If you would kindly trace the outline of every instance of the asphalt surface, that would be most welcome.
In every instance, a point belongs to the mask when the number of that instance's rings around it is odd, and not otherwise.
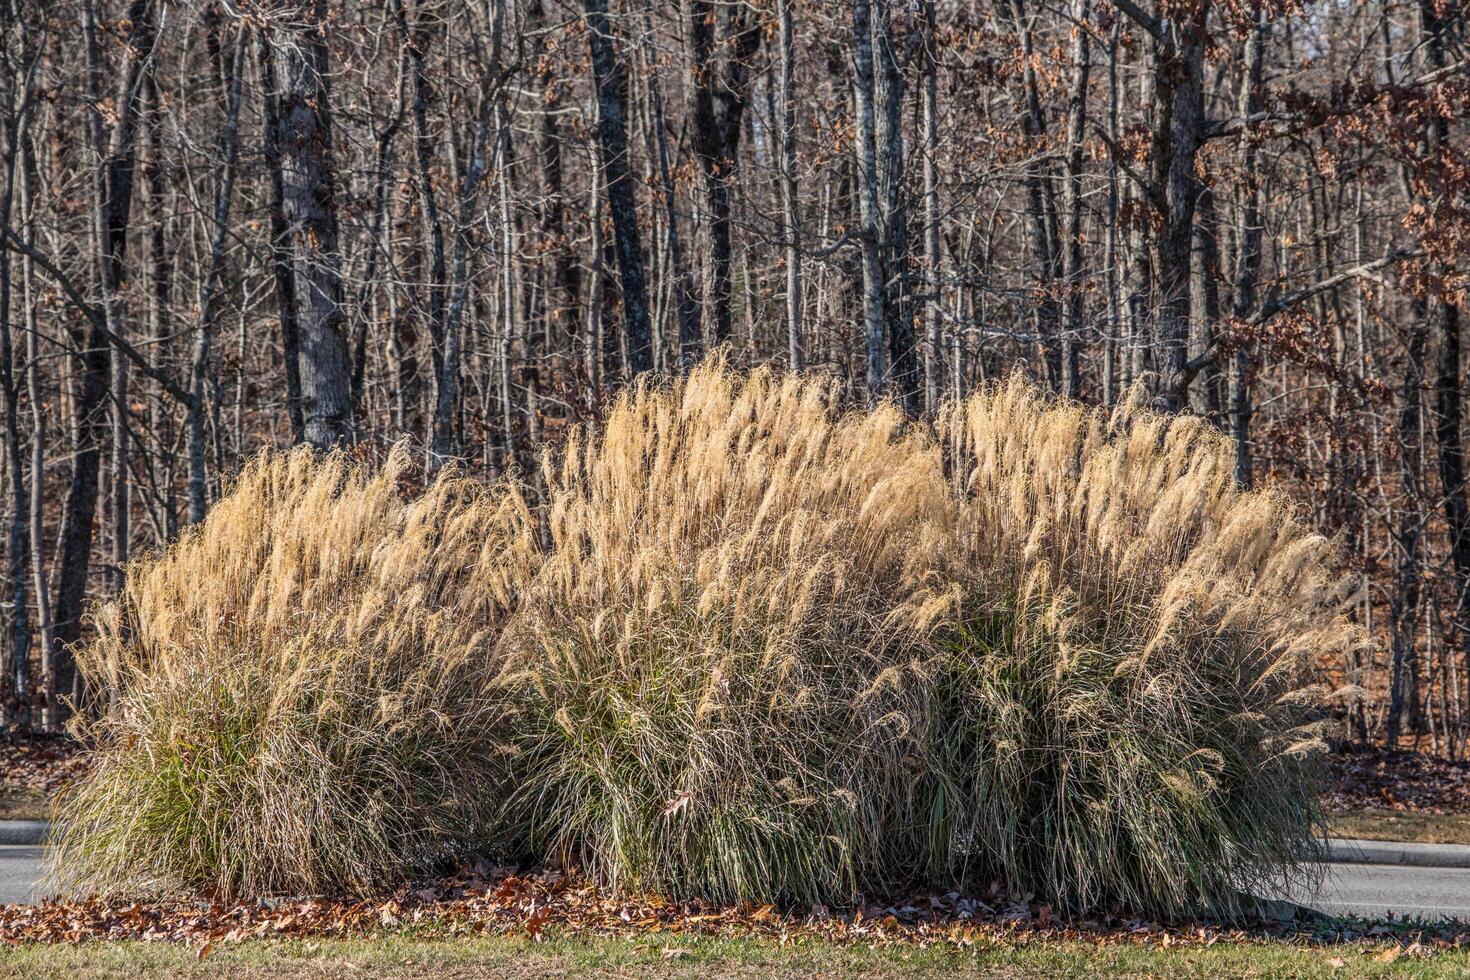
[[[41,872],[41,863],[44,852],[43,847],[6,845],[0,847],[0,905],[35,901],[35,888]]]
[[[1389,914],[1429,919],[1470,919],[1470,868],[1440,868],[1360,864],[1329,864],[1325,879],[1315,891],[1300,887],[1290,888],[1282,897],[1330,915],[1352,915],[1378,919]],[[0,846],[0,904],[35,901],[44,848],[32,846]]]
[[[1391,915],[1427,919],[1470,919],[1470,869],[1374,864],[1340,863],[1326,866],[1326,876],[1318,888],[1295,887],[1287,889],[1286,897],[1300,905],[1334,916],[1357,916],[1376,919]]]

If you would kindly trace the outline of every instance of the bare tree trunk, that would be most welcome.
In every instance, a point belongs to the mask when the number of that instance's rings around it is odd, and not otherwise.
[[[395,143],[405,115],[405,88],[409,73],[407,45],[401,45],[394,110],[386,123],[375,135],[372,200],[373,204],[372,218],[367,238],[365,266],[359,280],[361,284],[354,307],[353,341],[351,354],[352,370],[350,396],[352,405],[361,405],[368,368],[368,327],[378,318],[379,269],[392,261],[380,261],[386,252],[383,234],[389,211],[389,186],[395,160]]]
[[[133,0],[128,11],[128,33],[123,47],[125,63],[118,74],[112,135],[106,138],[100,113],[91,112],[91,141],[98,160],[94,181],[97,275],[103,310],[102,317],[93,317],[82,347],[83,372],[75,408],[75,446],[71,481],[66,498],[60,544],[60,564],[55,603],[55,643],[52,662],[47,664],[48,688],[54,697],[69,698],[77,695],[75,666],[69,648],[80,637],[92,548],[102,441],[106,430],[105,406],[109,379],[109,332],[118,337],[122,316],[117,295],[121,284],[133,185],[134,144],[143,67],[152,50],[154,35],[152,0]],[[86,0],[82,9],[89,93],[95,106],[100,104],[101,57],[97,35],[95,0]],[[53,725],[64,720],[70,709],[63,703],[53,703],[50,721]]]
[[[430,423],[430,468],[458,454],[457,440],[453,425],[458,376],[457,339],[450,341],[448,334],[448,277],[444,226],[432,173],[432,162],[436,151],[434,137],[429,127],[428,112],[434,97],[424,52],[431,42],[422,24],[409,22],[402,0],[392,0],[392,10],[400,35],[400,42],[408,51],[412,76],[415,166],[414,184],[419,205],[422,233],[429,258],[426,287],[428,311],[423,315],[428,324],[435,389],[434,411]]]
[[[162,137],[162,108],[155,71],[147,74],[148,127],[147,156],[142,167],[148,212],[149,246],[146,267],[148,302],[148,353],[153,371],[162,374],[172,370],[168,343],[172,326],[169,309],[172,280],[172,269],[167,246],[168,213],[166,199],[168,195]],[[155,384],[149,391],[147,401],[147,426],[162,445],[172,445],[174,430],[173,399],[164,386]],[[179,517],[174,483],[175,461],[170,452],[161,460],[163,471],[157,478],[162,485],[161,540],[172,540],[178,529]]]
[[[629,148],[624,119],[625,70],[614,50],[606,0],[583,0],[598,106],[598,135],[607,201],[612,218],[621,285],[625,335],[628,349],[627,368],[633,376],[652,370],[651,331],[648,298],[633,182],[629,165]]]
[[[505,443],[505,465],[508,469],[517,462],[513,381],[511,363],[514,342],[519,331],[516,310],[516,249],[515,226],[510,204],[511,158],[510,120],[503,104],[497,106],[498,154],[498,202],[500,225],[501,278],[500,287],[501,322],[498,350],[501,421]]]
[[[1244,321],[1256,313],[1258,280],[1262,256],[1262,191],[1256,171],[1256,146],[1250,137],[1243,137],[1239,144],[1239,167],[1246,184],[1235,236],[1236,261],[1233,314],[1236,321]],[[1235,479],[1244,489],[1253,485],[1253,466],[1250,428],[1252,415],[1249,347],[1237,341],[1230,356],[1228,386],[1230,430],[1235,442]],[[1238,93],[1237,108],[1242,118],[1249,118],[1259,108],[1259,89],[1262,77],[1265,14],[1262,10],[1245,43],[1245,68]]]
[[[715,6],[712,0],[686,0],[690,74],[688,119],[691,129],[691,141],[704,179],[708,257],[705,267],[703,316],[711,345],[719,345],[728,341],[731,331],[731,310],[729,214],[729,187],[721,173],[721,148],[713,96],[716,69],[713,45]]]
[[[1072,17],[1076,21],[1073,50],[1073,73],[1068,109],[1067,157],[1063,207],[1065,219],[1062,256],[1062,277],[1066,291],[1066,317],[1061,346],[1061,392],[1068,397],[1080,397],[1079,354],[1085,330],[1085,291],[1083,281],[1082,178],[1088,85],[1091,67],[1091,50],[1089,40],[1090,0],[1073,0]]]
[[[877,151],[878,202],[880,211],[881,259],[887,296],[885,302],[890,362],[890,393],[909,416],[916,416],[920,409],[922,379],[917,358],[914,323],[911,306],[914,289],[907,207],[903,187],[906,164],[906,152],[902,129],[904,81],[894,42],[890,0],[873,0],[871,23],[874,55],[877,61],[876,93],[880,109],[876,118],[875,146]]]
[[[29,674],[31,631],[29,618],[30,542],[30,488],[24,477],[24,456],[20,433],[20,383],[16,375],[14,333],[12,326],[12,250],[0,245],[0,388],[4,404],[5,456],[10,494],[8,573],[11,609],[10,635],[0,662],[4,664],[0,689],[0,725],[28,724]],[[28,134],[32,97],[31,87],[36,58],[31,50],[16,50],[13,64],[7,64],[0,93],[4,98],[4,186],[0,201],[0,228],[9,233],[18,182],[28,178],[18,161]]]
[[[938,112],[939,44],[934,0],[923,0],[924,26],[923,126],[924,263],[926,272],[925,322],[927,338],[925,364],[925,410],[932,414],[938,410],[943,386],[943,309],[942,305],[940,179],[938,163],[939,126]]]
[[[668,143],[664,103],[656,67],[650,57],[648,83],[652,114],[651,137],[664,202],[665,236],[670,266],[679,341],[679,366],[681,371],[689,371],[699,359],[702,349],[698,302],[695,296],[693,278],[684,256],[679,231],[676,201],[676,189]],[[645,17],[645,30],[650,38],[654,35],[651,18]]]
[[[1470,596],[1470,511],[1467,507],[1465,457],[1462,421],[1462,393],[1460,310],[1456,304],[1437,298],[1432,302],[1440,340],[1436,365],[1435,392],[1435,434],[1438,451],[1438,467],[1455,589],[1453,598],[1452,621],[1458,639],[1464,639]]]
[[[1418,620],[1422,578],[1421,544],[1423,535],[1422,488],[1420,479],[1421,459],[1422,394],[1427,330],[1424,301],[1414,301],[1415,322],[1410,327],[1406,365],[1400,394],[1401,402],[1397,430],[1402,505],[1396,534],[1399,553],[1394,589],[1390,604],[1391,628],[1391,655],[1390,692],[1386,734],[1388,747],[1396,748],[1402,729],[1418,730],[1419,657],[1415,638]]]
[[[1061,319],[1054,292],[1059,266],[1060,243],[1056,242],[1048,197],[1051,193],[1049,176],[1037,169],[1043,164],[1029,163],[1026,170],[1025,181],[1030,239],[1038,283],[1033,317],[1045,365],[1047,379],[1053,390],[1064,391],[1066,370],[1064,364]],[[1023,126],[1034,152],[1041,144],[1047,130],[1038,89],[1032,27],[1021,0],[1009,0],[1008,9],[1021,43],[1023,62],[1022,80],[1024,97]]]
[[[1212,351],[1221,314],[1219,287],[1219,222],[1212,188],[1204,186],[1199,193],[1191,263],[1191,318],[1188,354],[1191,361]],[[1220,386],[1221,376],[1213,358],[1205,358],[1204,367],[1199,371],[1200,383],[1191,392],[1190,404],[1196,413],[1217,419],[1223,409]]]
[[[1118,267],[1122,254],[1119,245],[1119,231],[1121,200],[1120,188],[1122,173],[1116,156],[1109,154],[1108,194],[1104,249],[1107,301],[1107,335],[1105,339],[1102,387],[1103,404],[1110,408],[1115,404],[1119,393],[1119,345],[1122,341],[1124,319],[1122,314],[1121,279]],[[1121,22],[1115,19],[1109,37],[1107,62],[1108,80],[1107,140],[1115,146],[1119,137],[1120,91],[1118,56]]]
[[[1149,194],[1151,206],[1163,224],[1154,247],[1153,278],[1159,294],[1157,315],[1158,371],[1157,401],[1164,409],[1175,410],[1187,402],[1189,377],[1186,372],[1190,315],[1190,281],[1196,207],[1201,188],[1195,162],[1204,134],[1203,68],[1210,0],[1200,0],[1186,11],[1165,21],[1130,2],[1117,5],[1152,37],[1152,107]]]
[[[188,455],[189,523],[198,523],[204,519],[208,502],[208,484],[206,450],[206,419],[208,370],[213,336],[216,329],[214,303],[222,275],[225,248],[229,232],[229,216],[237,170],[239,123],[246,42],[242,35],[236,39],[231,63],[225,109],[225,122],[218,141],[221,166],[215,197],[210,257],[200,300],[200,321],[196,332],[189,376],[189,399],[186,403]]]
[[[590,399],[594,404],[602,398],[604,384],[604,345],[603,334],[605,327],[602,302],[605,270],[604,256],[606,249],[603,237],[602,206],[604,182],[602,169],[594,166],[590,170],[589,178],[591,183],[589,211],[590,217],[590,271],[586,302],[585,355],[584,372],[591,392]]]
[[[273,270],[275,279],[286,387],[286,406],[294,443],[305,439],[300,372],[300,334],[295,281],[284,201],[284,186],[280,138],[280,105],[276,79],[275,61],[269,37],[263,29],[259,35],[258,57],[264,116],[263,151],[270,187],[268,206]]]
[[[561,335],[558,348],[564,347],[569,351],[565,363],[570,366],[577,363],[578,343],[585,343],[579,310],[581,299],[581,270],[567,237],[566,214],[568,206],[559,115],[562,104],[562,92],[566,82],[548,70],[542,74],[541,152],[542,172],[545,182],[542,226],[552,244],[555,293],[547,295],[551,300],[549,313],[550,321]],[[544,26],[548,20],[544,0],[538,0],[528,8],[533,27]]]
[[[51,607],[44,538],[47,414],[41,390],[40,330],[37,320],[37,300],[33,258],[28,254],[22,257],[21,279],[24,295],[26,338],[26,381],[31,413],[31,462],[28,492],[30,563],[36,606],[36,630],[40,644],[43,679],[53,677],[52,667],[58,659]],[[22,217],[22,242],[28,246],[34,245],[34,220],[31,188],[36,182],[33,154],[29,138],[21,142],[21,178],[18,182]],[[34,725],[37,719],[29,707],[38,701],[38,694],[33,690],[26,708],[29,723]]]
[[[128,467],[129,454],[130,410],[128,361],[122,351],[113,346],[109,353],[110,393],[112,425],[109,467],[109,511],[111,535],[111,552],[105,575],[107,591],[118,593],[124,586],[124,568],[128,560],[130,549],[131,494]],[[129,318],[119,317],[118,328],[124,330]]]
[[[732,246],[731,189],[735,178],[743,118],[749,94],[749,62],[761,39],[760,24],[747,5],[717,4],[713,0],[687,0],[691,70],[690,89],[691,142],[701,168],[706,195],[709,258],[704,315],[714,345],[729,341],[732,328]],[[726,55],[722,63],[716,56],[714,41],[717,20],[724,25]]]
[[[781,116],[779,122],[780,175],[782,206],[782,231],[785,242],[787,365],[790,370],[799,371],[804,365],[801,235],[797,194],[795,125],[795,106],[792,95],[794,68],[794,37],[789,0],[778,0],[778,67]]]
[[[303,437],[310,445],[324,450],[352,439],[351,368],[344,328],[343,298],[328,83],[330,77],[326,0],[299,0],[286,37],[274,57],[279,98],[276,140],[282,185],[282,212],[291,241],[291,260],[298,331]]]
[[[1465,452],[1462,419],[1461,322],[1459,298],[1441,295],[1429,297],[1428,310],[1438,328],[1439,342],[1436,363],[1434,429],[1438,452],[1438,467],[1454,588],[1451,611],[1452,634],[1456,646],[1464,648],[1470,614],[1470,507],[1467,503]],[[1420,30],[1429,70],[1445,70],[1449,64],[1448,49],[1455,34],[1449,5],[1437,9],[1434,0],[1419,0]],[[1443,111],[1435,111],[1425,123],[1425,147],[1429,158],[1437,157],[1451,140],[1449,120]]]
[[[442,359],[437,365],[433,461],[435,465],[464,451],[456,426],[460,405],[460,386],[459,379],[464,338],[463,322],[467,308],[474,304],[470,292],[470,262],[471,236],[479,214],[479,189],[489,169],[492,131],[496,134],[496,151],[500,146],[498,129],[501,101],[500,53],[503,36],[505,7],[498,4],[492,8],[488,63],[483,66],[475,99],[474,124],[468,149],[468,158],[461,163],[455,155],[458,198],[450,272],[450,287],[443,331]]]
[[[881,258],[882,238],[877,190],[876,134],[874,96],[875,85],[870,2],[866,0],[853,0],[853,53],[858,197],[861,227],[860,247],[862,271],[863,318],[865,327],[867,396],[870,404],[876,403],[886,391],[888,364],[885,342],[886,310],[886,282]]]
[[[1158,176],[1162,177],[1164,230],[1157,247],[1158,258],[1155,269],[1160,297],[1159,339],[1161,344],[1160,385],[1163,406],[1176,410],[1188,401],[1187,382],[1184,378],[1190,313],[1190,280],[1196,206],[1202,189],[1196,170],[1196,154],[1201,143],[1204,119],[1202,78],[1205,30],[1203,25],[1208,14],[1209,0],[1202,0],[1195,15],[1174,28],[1177,33],[1169,58],[1160,66],[1168,81],[1159,86],[1160,104],[1167,97],[1168,109],[1160,113],[1156,145],[1165,144],[1170,148],[1162,157],[1168,166],[1159,168]]]

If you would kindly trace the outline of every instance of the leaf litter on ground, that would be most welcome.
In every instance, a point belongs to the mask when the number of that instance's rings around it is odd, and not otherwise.
[[[90,765],[90,757],[85,746],[69,737],[21,734],[6,735],[0,731],[0,787],[34,790],[49,795],[79,780]]]
[[[1470,946],[1470,922],[1359,921],[1303,918],[1238,925],[1202,922],[1160,922],[1116,913],[1070,918],[1052,907],[1009,894],[999,881],[971,893],[914,895],[890,904],[861,900],[846,910],[815,905],[798,910],[753,903],[720,907],[695,901],[675,902],[657,896],[627,897],[602,889],[578,874],[552,870],[521,871],[475,861],[444,877],[407,886],[384,896],[270,898],[240,903],[107,901],[92,899],[0,906],[0,945],[129,940],[189,944],[201,959],[227,945],[254,939],[333,938],[369,935],[386,930],[410,930],[420,936],[517,935],[539,942],[549,934],[586,938],[693,937],[762,939],[785,944],[804,942],[876,946],[1013,948],[1035,943],[1080,942],[1101,946],[1204,947],[1223,942],[1273,942],[1353,956],[1422,958]]]
[[[1344,746],[1327,757],[1327,786],[1322,799],[1329,811],[1372,810],[1442,814],[1470,813],[1470,761],[1444,759],[1425,754],[1405,751],[1390,752],[1374,747]]]

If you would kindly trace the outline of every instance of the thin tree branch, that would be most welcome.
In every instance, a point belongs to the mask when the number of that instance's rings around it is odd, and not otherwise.
[[[71,280],[48,256],[24,242],[12,229],[6,228],[7,247],[29,257],[53,279],[66,295],[69,301],[79,312],[83,313],[103,337],[133,363],[145,375],[156,382],[183,405],[189,406],[193,400],[192,395],[175,380],[159,370],[142,354],[127,341],[110,330],[107,325],[105,313],[100,306],[87,300]]]
[[[1115,7],[1126,15],[1162,44],[1168,44],[1169,40],[1163,24],[1158,18],[1139,7],[1131,0],[1112,0]]]
[[[1393,263],[1422,256],[1425,251],[1421,248],[1408,249],[1394,249],[1382,257],[1350,268],[1269,301],[1245,322],[1252,327],[1262,325],[1273,317],[1323,292],[1329,291],[1350,281],[1363,278],[1377,279],[1374,272]],[[1180,376],[1179,387],[1183,390],[1203,370],[1216,362],[1218,355],[1218,341],[1214,338],[1207,349],[1187,362]]]

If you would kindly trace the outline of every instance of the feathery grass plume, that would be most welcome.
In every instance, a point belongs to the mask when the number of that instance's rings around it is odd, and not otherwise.
[[[1364,638],[1345,613],[1347,593],[1332,544],[1302,523],[1284,498],[1270,491],[1243,491],[1231,480],[1232,444],[1198,418],[1160,416],[1146,409],[1140,389],[1112,416],[1048,397],[1016,377],[950,406],[938,422],[942,440],[955,451],[954,479],[963,492],[957,524],[960,613],[934,628],[946,667],[936,671],[929,818],[934,873],[981,869],[1077,909],[1118,904],[1165,914],[1239,911],[1240,892],[1277,876],[1306,873],[1320,825],[1314,773],[1322,745],[1324,691],[1314,684],[1316,664]]]
[[[82,730],[97,746],[93,770],[58,804],[59,835],[51,863],[54,883],[71,893],[307,893],[376,888],[493,840],[485,803],[506,793],[507,749],[502,736],[514,719],[492,688],[494,643],[518,587],[534,563],[533,522],[516,489],[445,475],[410,502],[395,489],[408,464],[401,446],[375,476],[338,453],[317,459],[304,450],[264,454],[249,463],[206,520],[165,551],[133,562],[122,594],[94,611],[96,637],[77,657],[88,687],[104,701]]]
[[[620,397],[597,436],[579,432],[547,467],[552,547],[506,635],[525,723],[521,740],[528,763],[514,809],[529,816],[531,845],[540,853],[574,860],[612,884],[719,900],[847,900],[859,889],[910,875],[907,858],[891,849],[923,761],[923,693],[907,665],[911,633],[900,624],[936,586],[924,574],[942,540],[951,498],[932,437],[886,406],[871,414],[840,412],[830,382],[760,370],[744,377],[715,359],[665,387],[642,383]]]

